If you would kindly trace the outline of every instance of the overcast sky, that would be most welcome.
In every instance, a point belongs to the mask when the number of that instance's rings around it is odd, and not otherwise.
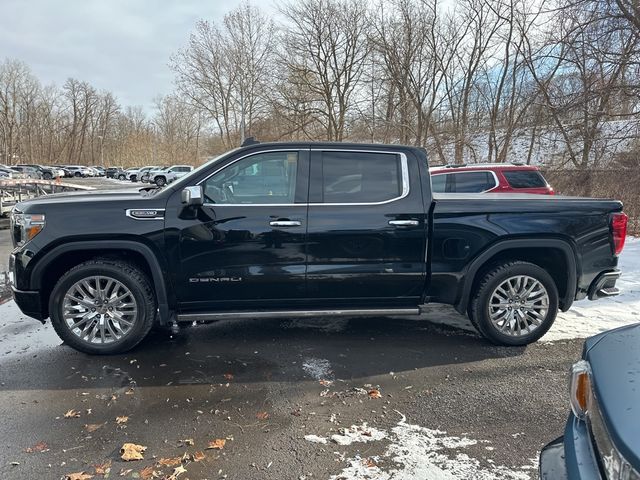
[[[87,81],[97,88],[112,91],[123,105],[142,105],[148,110],[155,96],[172,91],[172,73],[167,66],[171,54],[185,45],[196,21],[200,18],[220,22],[223,16],[239,4],[241,0],[0,0],[0,62],[8,57],[25,61],[44,84],[55,83],[60,86],[70,77]],[[270,1],[258,0],[252,3],[273,12]]]

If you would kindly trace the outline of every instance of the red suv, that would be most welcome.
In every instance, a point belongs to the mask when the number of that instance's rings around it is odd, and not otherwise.
[[[554,194],[554,190],[547,182],[537,167],[528,165],[510,164],[475,164],[471,165],[455,165],[439,166],[430,168],[433,193],[512,193],[545,194],[550,195]]]

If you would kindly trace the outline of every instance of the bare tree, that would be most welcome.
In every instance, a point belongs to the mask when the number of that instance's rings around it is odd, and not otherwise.
[[[290,24],[283,37],[283,53],[282,58],[291,76],[304,85],[315,97],[317,107],[313,109],[313,114],[324,127],[327,139],[342,141],[346,132],[347,115],[352,106],[353,96],[363,72],[363,66],[369,50],[367,39],[367,28],[369,24],[367,6],[363,0],[301,0],[282,5],[281,12]]]
[[[273,62],[274,34],[275,26],[260,10],[245,3],[225,16],[222,27],[206,21],[199,21],[187,47],[172,58],[171,65],[177,76],[176,80],[179,91],[197,107],[205,111],[216,124],[220,137],[227,146],[235,145],[239,134],[241,140],[247,132],[251,132],[252,125],[264,112],[267,87]]]

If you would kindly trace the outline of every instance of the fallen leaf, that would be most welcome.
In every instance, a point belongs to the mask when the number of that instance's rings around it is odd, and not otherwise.
[[[126,476],[134,470],[131,469],[121,469],[119,473],[119,476],[123,477]]]
[[[258,412],[256,415],[256,417],[260,420],[265,420],[269,418],[269,414],[266,412]]]
[[[214,439],[216,440],[209,441],[207,448],[207,449],[211,449],[222,450],[226,444],[226,440],[224,439]]]
[[[174,469],[174,471],[168,478],[167,476],[167,480],[176,480],[180,474],[185,473],[188,471],[181,465]]]
[[[194,440],[192,439],[185,439],[180,441],[185,445],[193,446],[194,444]]]
[[[373,468],[377,466],[376,462],[372,459],[371,458],[367,458],[363,460],[363,464],[368,468]]]
[[[70,409],[64,414],[64,418],[79,418],[80,416],[80,412],[76,410],[72,409]]]
[[[148,480],[159,477],[159,473],[158,472],[154,470],[153,466],[149,466],[144,468],[144,469],[140,471],[140,478],[144,480]]]
[[[118,425],[124,424],[128,422],[129,417],[127,416],[117,416],[115,420]]]
[[[320,385],[327,387],[332,385],[333,383],[333,381],[324,379],[320,379],[322,380],[319,380]]]
[[[125,395],[133,395],[135,392],[133,388],[129,388],[125,393]]]
[[[78,473],[74,473],[66,474],[65,479],[66,480],[88,480],[93,478],[93,475],[88,474],[84,472],[76,472]]]
[[[106,475],[110,472],[111,466],[111,461],[109,460],[102,464],[95,464],[94,467],[96,476],[97,475]]]
[[[176,457],[172,458],[163,458],[159,459],[157,463],[162,466],[169,467],[174,467],[181,464],[182,462],[182,457]]]
[[[125,443],[122,447],[120,451],[122,459],[126,461],[143,460],[143,453],[148,447],[131,443]]]
[[[375,399],[381,398],[382,396],[379,390],[375,389],[372,389],[368,391],[368,394],[370,398]]]
[[[223,375],[225,379],[229,381],[229,380],[233,380],[234,376],[234,375],[230,373],[227,373]]]
[[[87,432],[93,432],[97,430],[103,426],[105,424],[86,424],[84,427]]]
[[[197,462],[201,461],[205,459],[205,455],[204,452],[200,451],[196,451],[193,455],[192,453],[191,459],[193,462]]]
[[[31,453],[44,452],[49,451],[48,445],[44,442],[38,442],[38,443],[34,445],[31,447],[26,448],[25,451],[27,453]]]

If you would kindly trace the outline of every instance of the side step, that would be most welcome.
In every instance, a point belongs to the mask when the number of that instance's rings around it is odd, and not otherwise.
[[[213,320],[266,318],[264,319],[299,317],[349,316],[382,316],[405,315],[420,315],[420,308],[389,308],[387,309],[344,309],[322,310],[294,310],[260,311],[248,312],[244,311],[232,312],[215,312],[178,314],[177,317],[178,322],[208,321]]]

